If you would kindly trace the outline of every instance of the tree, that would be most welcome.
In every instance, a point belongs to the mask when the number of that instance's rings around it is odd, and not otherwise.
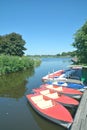
[[[77,62],[82,63],[87,63],[87,20],[84,25],[75,33],[74,41],[72,45],[76,48],[76,51],[75,52],[77,56],[79,61]]]
[[[26,50],[26,48],[24,46],[26,42],[23,40],[21,35],[13,32],[13,33],[2,36],[0,36],[0,54],[13,55],[22,56],[24,54],[24,50]]]

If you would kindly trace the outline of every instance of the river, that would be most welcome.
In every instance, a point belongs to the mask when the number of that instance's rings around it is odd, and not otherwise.
[[[32,69],[23,72],[15,73],[3,76],[0,77],[0,130],[64,130],[66,129],[49,121],[43,118],[36,113],[29,104],[26,98],[26,94],[28,94],[32,92],[32,88],[36,88],[40,86],[42,83],[42,77],[51,72],[56,71],[60,69],[67,69],[70,64],[72,63],[70,59],[71,58],[42,58],[42,62],[40,66],[36,68],[34,69],[36,70],[30,70]],[[72,112],[71,109],[70,111]]]

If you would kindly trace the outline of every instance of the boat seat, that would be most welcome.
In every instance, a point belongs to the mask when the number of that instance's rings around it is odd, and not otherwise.
[[[58,85],[58,83],[59,82],[55,81],[54,80],[53,85]]]
[[[38,103],[39,101],[43,100],[43,95],[39,95],[37,96],[31,97],[32,101],[34,101],[34,103]]]
[[[54,85],[48,85],[47,88],[60,91],[63,91],[62,87],[56,87],[56,88],[52,86]]]
[[[44,101],[46,100],[41,100],[43,101],[39,101],[37,104],[37,106],[41,108],[42,109],[44,109],[52,107],[53,105],[52,101],[50,100]]]
[[[51,94],[47,94],[46,96],[51,98],[54,99],[55,99],[59,97],[57,92]]]
[[[51,92],[50,91],[49,89],[45,90],[39,92],[44,95],[45,95]]]
[[[53,88],[53,85],[47,85],[46,88]]]
[[[63,91],[62,87],[57,87],[59,88],[54,88],[54,90]]]

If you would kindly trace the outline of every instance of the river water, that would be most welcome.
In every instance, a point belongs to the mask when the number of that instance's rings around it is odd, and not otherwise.
[[[32,88],[36,88],[40,86],[43,83],[41,79],[43,76],[54,71],[56,71],[60,69],[67,69],[70,64],[72,63],[70,59],[71,58],[43,58],[42,61],[41,65],[33,70],[31,69],[24,72],[21,72],[7,75],[3,76],[0,77],[0,130],[64,130],[66,129],[49,121],[43,118],[36,113],[29,104],[26,98],[26,94],[28,94],[32,92]],[[73,113],[71,109],[71,113]]]

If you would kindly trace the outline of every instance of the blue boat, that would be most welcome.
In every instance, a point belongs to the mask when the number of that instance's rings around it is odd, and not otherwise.
[[[87,86],[86,86],[82,84],[73,83],[60,81],[49,81],[46,83],[56,85],[64,87],[66,87],[75,89],[79,89],[78,90],[83,92],[87,87]]]

